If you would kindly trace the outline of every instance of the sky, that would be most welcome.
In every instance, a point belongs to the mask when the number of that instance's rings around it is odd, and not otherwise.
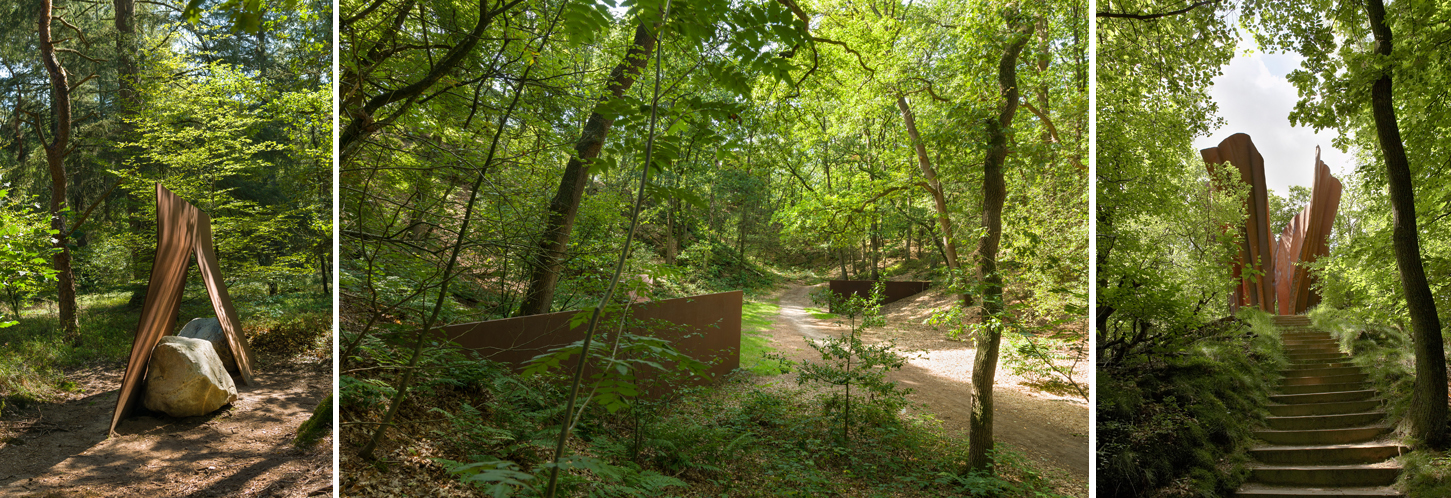
[[[1199,149],[1217,146],[1219,142],[1233,134],[1242,132],[1248,134],[1264,159],[1267,186],[1278,195],[1285,195],[1289,185],[1311,186],[1316,145],[1321,147],[1321,158],[1330,168],[1334,176],[1342,179],[1353,170],[1353,154],[1335,148],[1331,142],[1338,132],[1328,129],[1316,133],[1311,127],[1291,127],[1288,116],[1298,99],[1297,91],[1284,77],[1299,66],[1301,58],[1298,54],[1267,54],[1254,50],[1250,56],[1244,54],[1253,47],[1253,41],[1242,39],[1235,58],[1223,70],[1223,74],[1215,80],[1209,94],[1219,106],[1219,114],[1226,122],[1225,126],[1195,140],[1193,145]]]

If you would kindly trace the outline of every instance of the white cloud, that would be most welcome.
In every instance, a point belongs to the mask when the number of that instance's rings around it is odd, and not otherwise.
[[[1197,148],[1213,147],[1233,133],[1249,134],[1264,160],[1267,187],[1283,195],[1290,185],[1310,186],[1313,180],[1313,168],[1316,145],[1321,147],[1321,158],[1339,179],[1354,170],[1353,155],[1335,148],[1331,142],[1338,132],[1326,129],[1317,133],[1310,127],[1291,127],[1288,117],[1298,99],[1297,91],[1284,77],[1299,65],[1301,58],[1298,54],[1266,54],[1256,51],[1250,56],[1236,56],[1215,81],[1210,93],[1227,125],[1193,141]],[[1243,41],[1238,51],[1242,55],[1247,47]]]

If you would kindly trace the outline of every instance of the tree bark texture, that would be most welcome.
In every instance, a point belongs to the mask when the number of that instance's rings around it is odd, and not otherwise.
[[[1001,215],[1006,195],[1003,167],[1007,153],[1007,134],[1018,106],[1019,96],[1016,73],[1017,59],[1032,33],[1032,24],[1022,23],[1015,12],[1009,14],[1008,24],[1017,31],[1016,37],[1006,49],[999,65],[998,82],[1005,102],[997,120],[988,122],[988,149],[984,164],[982,223],[985,231],[978,244],[978,277],[983,286],[982,321],[996,320],[1003,310],[1002,278],[997,268],[997,258],[1002,231]],[[993,417],[993,387],[998,359],[1001,331],[1000,326],[990,325],[982,328],[978,335],[972,377],[969,423],[969,442],[967,466],[969,470],[991,470],[991,453],[994,445],[992,433]]]
[[[939,224],[942,231],[942,239],[943,249],[950,269],[954,271],[959,270],[959,265],[952,223],[948,214],[947,204],[937,173],[932,165],[915,123],[915,118],[905,97],[898,96],[897,103],[917,157],[919,167],[926,181],[928,189],[933,196]],[[964,295],[964,305],[968,304]]]
[[[567,163],[558,189],[550,204],[545,229],[535,253],[530,281],[519,315],[530,315],[548,313],[552,304],[555,290],[567,251],[569,238],[582,198],[590,177],[590,162],[598,157],[615,119],[600,114],[597,109],[591,113],[575,146],[575,154]],[[624,58],[612,71],[607,86],[607,95],[601,99],[599,106],[611,99],[620,98],[633,84],[645,67],[656,44],[656,36],[650,27],[642,24],[636,29],[633,41]]]
[[[60,324],[66,341],[75,347],[82,343],[79,330],[74,277],[71,265],[71,256],[66,243],[68,238],[65,214],[61,212],[66,208],[68,180],[64,160],[69,153],[69,145],[71,130],[71,94],[67,74],[56,57],[54,43],[51,36],[51,20],[52,4],[50,0],[42,0],[42,7],[38,16],[38,30],[41,59],[49,75],[51,86],[51,102],[54,113],[54,135],[51,143],[46,143],[40,124],[36,122],[36,130],[46,154],[47,165],[52,181],[52,188],[50,204],[51,216],[51,227],[59,232],[53,237],[53,247],[59,250],[52,257],[54,268],[57,272],[57,289]]]
[[[1447,385],[1446,362],[1440,322],[1421,259],[1411,172],[1400,134],[1394,108],[1391,69],[1387,68],[1371,87],[1372,112],[1387,171],[1393,225],[1392,242],[1410,317],[1416,362],[1416,378],[1409,414],[1412,436],[1427,446],[1440,449],[1447,447]],[[1385,21],[1385,10],[1381,0],[1366,0],[1366,8],[1375,41],[1374,52],[1388,58],[1392,52],[1392,33]]]

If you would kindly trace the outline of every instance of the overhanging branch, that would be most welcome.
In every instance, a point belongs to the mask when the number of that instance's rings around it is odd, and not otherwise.
[[[1098,12],[1095,16],[1099,18],[1118,18],[1140,20],[1149,20],[1178,15],[1188,12],[1198,7],[1219,2],[1221,0],[1203,0],[1180,9],[1164,13],[1150,14],[1139,14],[1104,12]]]

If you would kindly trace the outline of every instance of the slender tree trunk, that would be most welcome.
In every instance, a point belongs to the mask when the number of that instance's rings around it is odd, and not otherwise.
[[[1411,171],[1399,131],[1393,101],[1392,70],[1388,67],[1371,88],[1372,111],[1387,170],[1393,227],[1393,246],[1410,317],[1416,361],[1416,378],[1409,414],[1412,436],[1427,446],[1440,449],[1447,447],[1447,382],[1445,353],[1436,306],[1427,281],[1420,254]],[[1366,0],[1366,8],[1375,41],[1375,53],[1388,58],[1392,52],[1392,33],[1385,21],[1385,10],[1381,0]]]
[[[576,155],[569,159],[556,194],[550,204],[545,229],[535,252],[529,287],[520,310],[520,316],[548,313],[553,303],[554,293],[563,264],[572,227],[590,176],[589,163],[598,156],[613,124],[614,119],[592,111],[575,146]],[[608,93],[597,106],[602,105],[610,99],[620,98],[632,85],[645,66],[656,45],[656,37],[652,28],[642,24],[636,28],[633,42],[622,61],[612,70],[607,88]]]
[[[933,197],[939,225],[941,230],[942,248],[948,267],[956,273],[960,270],[953,228],[944,193],[935,168],[932,166],[924,144],[915,123],[915,118],[905,97],[898,96],[897,103],[917,157],[919,167],[926,181],[925,187]],[[970,297],[964,294],[960,296],[964,307],[970,305]]]
[[[998,84],[1005,100],[997,120],[988,122],[988,150],[984,165],[982,224],[986,233],[979,239],[978,250],[979,259],[978,276],[983,285],[983,320],[989,320],[1003,313],[1003,281],[997,267],[997,255],[1002,232],[1001,216],[1006,194],[1003,167],[1007,153],[1007,134],[1018,106],[1019,95],[1016,74],[1017,58],[1031,34],[1033,25],[1022,23],[1016,12],[1008,14],[1008,24],[1017,30],[1016,37],[1007,48],[999,64]],[[993,447],[993,389],[1001,335],[999,326],[983,327],[978,337],[973,369],[969,421],[969,441],[967,470],[992,470],[991,451]]]
[[[406,398],[407,392],[417,372],[419,360],[439,318],[442,307],[447,299],[461,251],[468,241],[468,231],[473,221],[473,215],[479,190],[497,154],[503,133],[525,90],[525,85],[534,66],[525,69],[515,88],[511,101],[498,121],[482,167],[478,170],[469,192],[456,238],[451,248],[448,261],[443,269],[442,278],[431,312],[424,316],[423,328],[418,332],[411,356],[402,378],[397,386],[389,407],[368,441],[359,451],[359,456],[368,461],[375,460],[373,453],[379,445]],[[559,18],[557,14],[542,37],[538,50],[543,51],[553,33]]]
[[[73,346],[80,346],[82,342],[79,328],[75,287],[70,254],[67,243],[66,215],[62,212],[66,207],[68,182],[64,159],[70,153],[71,115],[71,93],[67,74],[55,55],[55,48],[51,36],[51,20],[52,4],[50,0],[42,0],[42,7],[38,16],[39,43],[42,61],[49,75],[51,86],[51,102],[54,113],[54,140],[46,144],[41,124],[35,123],[36,131],[44,148],[52,184],[50,207],[52,219],[51,227],[58,232],[52,239],[57,251],[52,258],[54,268],[57,272],[57,291],[60,324],[66,341]]]

